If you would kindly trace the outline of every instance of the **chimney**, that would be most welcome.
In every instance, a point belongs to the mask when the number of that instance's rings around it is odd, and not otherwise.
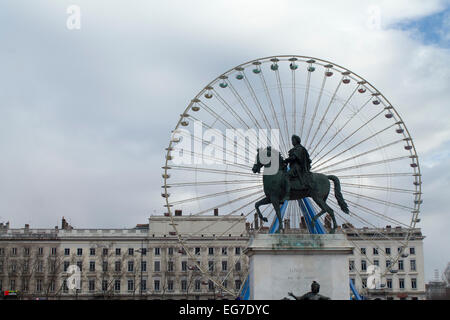
[[[219,214],[219,210],[220,209],[216,208],[214,210],[214,216],[218,216]]]
[[[290,219],[288,218],[287,217],[284,221],[285,230],[286,229],[290,229]]]
[[[255,211],[254,218],[254,223],[255,229],[258,229],[259,227],[259,217],[257,213]]]
[[[175,216],[182,216],[182,210],[175,210]]]
[[[66,230],[68,226],[68,224],[64,217],[64,216],[62,217],[62,221],[61,228],[64,230]]]
[[[62,221],[61,228],[63,230],[71,230],[73,229],[72,226],[70,226],[64,217],[62,217]]]
[[[29,224],[25,224],[25,232],[28,232],[29,230]]]
[[[301,217],[300,228],[302,229],[306,229],[306,222],[304,217],[303,216]]]

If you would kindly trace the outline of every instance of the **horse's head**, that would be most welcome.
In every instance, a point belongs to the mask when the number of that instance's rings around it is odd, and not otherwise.
[[[261,148],[257,149],[257,152],[255,164],[253,166],[252,171],[255,173],[259,173],[261,168],[263,167],[267,168],[272,167],[272,164],[275,164],[276,166],[275,170],[270,170],[276,172],[280,169],[284,169],[284,165],[283,158],[279,152],[279,151],[269,146],[265,148]],[[276,158],[278,154],[278,159]]]
[[[260,151],[265,152],[270,152],[270,147],[266,148],[267,151],[264,151],[264,148],[258,148],[257,150],[256,159],[254,164],[252,168],[253,173],[260,173],[260,170],[263,165],[260,160]]]

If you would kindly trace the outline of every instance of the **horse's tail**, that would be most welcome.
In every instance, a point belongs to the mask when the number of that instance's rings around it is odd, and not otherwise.
[[[341,192],[341,187],[339,179],[336,176],[332,175],[327,175],[327,178],[333,181],[334,183],[335,196],[340,207],[342,211],[348,214],[349,214],[349,211],[347,203],[345,201],[343,196]]]

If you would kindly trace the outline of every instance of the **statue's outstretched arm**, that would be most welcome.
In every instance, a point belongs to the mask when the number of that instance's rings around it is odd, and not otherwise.
[[[288,292],[288,295],[292,297],[296,300],[298,300],[298,297],[293,294],[292,292]]]

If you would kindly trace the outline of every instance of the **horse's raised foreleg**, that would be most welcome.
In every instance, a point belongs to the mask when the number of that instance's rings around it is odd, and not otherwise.
[[[265,222],[268,222],[268,219],[262,215],[259,209],[259,208],[261,205],[265,205],[270,204],[270,200],[266,197],[260,200],[255,203],[255,208],[257,212],[259,217]]]

